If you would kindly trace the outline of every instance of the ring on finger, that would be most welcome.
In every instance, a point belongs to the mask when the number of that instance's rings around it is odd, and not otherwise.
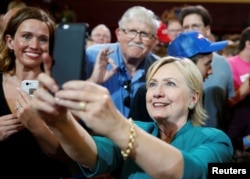
[[[79,103],[79,106],[80,110],[85,111],[86,110],[87,102],[82,101],[82,102]]]
[[[15,108],[17,112],[21,107],[20,105],[16,105]]]

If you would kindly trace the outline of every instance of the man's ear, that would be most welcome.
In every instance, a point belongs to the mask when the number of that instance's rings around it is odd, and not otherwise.
[[[211,29],[210,25],[206,25],[208,26],[205,26],[205,31],[206,37],[210,37],[211,35]]]
[[[120,28],[117,28],[115,31],[116,36],[118,43],[120,41],[121,37],[121,33],[122,33]]]

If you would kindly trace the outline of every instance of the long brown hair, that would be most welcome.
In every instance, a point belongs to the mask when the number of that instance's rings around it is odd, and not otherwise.
[[[1,36],[0,43],[0,71],[2,72],[6,72],[13,73],[15,70],[15,56],[12,50],[9,49],[5,38],[7,34],[8,35],[9,35],[13,38],[14,38],[17,30],[21,23],[26,20],[31,19],[35,19],[46,23],[48,27],[49,31],[49,52],[51,55],[53,48],[54,39],[55,27],[55,23],[52,17],[49,13],[46,12],[42,9],[35,7],[24,7],[17,11],[10,19],[7,23],[7,24],[4,31]]]

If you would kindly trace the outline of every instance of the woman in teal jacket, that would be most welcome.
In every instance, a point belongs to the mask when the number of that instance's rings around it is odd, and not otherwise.
[[[146,97],[147,109],[154,122],[135,122],[131,119],[126,119],[115,107],[109,94],[107,89],[91,82],[85,81],[71,81],[64,84],[62,90],[60,90],[53,79],[44,73],[39,76],[40,85],[39,89],[35,92],[32,102],[33,107],[37,110],[57,137],[66,153],[73,159],[78,162],[84,174],[88,177],[99,175],[103,173],[112,173],[116,174],[117,178],[183,178],[190,179],[201,178],[206,179],[208,172],[208,163],[213,163],[230,162],[233,152],[232,145],[229,138],[220,130],[213,128],[202,127],[207,116],[202,106],[202,102],[203,82],[201,74],[193,62],[188,59],[182,59],[171,57],[164,57],[153,64],[149,69],[147,75],[147,93]],[[80,118],[88,127],[94,131],[95,136],[91,135],[75,120],[74,116]],[[105,54],[101,53],[99,58],[105,58]]]

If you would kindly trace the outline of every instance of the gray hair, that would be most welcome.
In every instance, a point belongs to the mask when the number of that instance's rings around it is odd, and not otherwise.
[[[145,8],[146,7],[139,6],[136,6],[129,8],[123,15],[119,21],[118,23],[119,27],[119,28],[123,28],[126,23],[130,21],[137,20],[138,20],[143,23],[147,24],[149,26],[153,29],[155,34],[156,34],[157,28],[156,19],[157,19],[153,11],[150,10]]]
[[[111,37],[111,33],[109,28],[104,24],[99,24],[97,25],[93,28],[91,32],[91,36],[94,34],[96,29],[101,28],[106,30],[108,36]]]

